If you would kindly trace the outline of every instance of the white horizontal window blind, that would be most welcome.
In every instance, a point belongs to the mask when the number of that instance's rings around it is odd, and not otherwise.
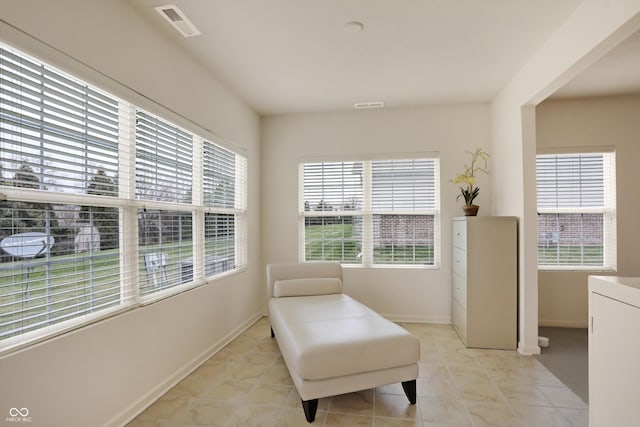
[[[138,209],[138,217],[140,264],[140,295],[147,295],[191,281],[193,277],[193,224],[191,212],[173,211],[158,209]]]
[[[414,160],[400,160],[372,161],[372,202],[374,211],[403,212],[414,212],[418,211],[434,213],[439,204],[437,191],[438,185],[437,159],[416,159]]]
[[[192,179],[193,157],[192,153],[193,137],[190,133],[157,117],[139,110],[136,114],[136,192],[139,199],[173,202],[178,203],[191,203],[192,191]]]
[[[537,158],[538,251],[538,263],[540,268],[555,269],[593,269],[616,270],[616,208],[615,177],[615,152],[610,152],[583,153],[539,154]]]
[[[247,160],[243,155],[209,142],[173,123],[139,108],[8,46],[0,44],[0,193],[5,200],[0,200],[0,351],[23,346],[34,341],[83,325],[119,310],[127,309],[205,283],[201,275],[213,276],[246,265]]]
[[[437,161],[433,159],[418,159],[414,160],[372,161],[372,196],[373,226],[372,243],[374,264],[419,264],[432,265],[436,264],[434,247],[438,246],[435,223],[439,202],[436,189],[439,188],[438,180]]]
[[[209,213],[205,213],[205,277],[209,277],[213,275],[234,269],[236,266],[236,250],[237,246],[236,231],[236,220],[235,215],[231,214]]]
[[[89,179],[98,172],[111,179],[117,175],[118,165],[118,143],[119,101],[73,78],[8,49],[0,48],[2,99],[0,110],[0,124],[3,134],[2,158],[4,170],[18,186],[61,192],[85,193]],[[102,191],[103,195],[116,196],[115,192]],[[20,170],[27,170],[27,174],[21,174]]]
[[[304,210],[308,212],[357,211],[362,211],[363,189],[363,162],[326,162],[322,163],[308,163],[303,165],[304,171]]]
[[[247,171],[246,158],[208,141],[203,142],[203,175],[205,215],[204,220],[205,244],[205,278],[246,265],[246,251],[247,253],[244,219],[246,215],[247,195],[246,177]]]
[[[337,261],[349,264],[361,264],[363,260],[362,253],[363,168],[363,162],[325,162],[321,163],[307,163],[303,165],[303,186],[302,190],[304,230],[304,261],[326,260]]]
[[[236,208],[236,202],[235,198],[236,190],[236,154],[217,145],[208,141],[204,141],[203,147],[204,153],[203,160],[204,170],[203,174],[204,194],[204,204],[209,207],[226,208]]]
[[[101,250],[104,235],[99,231],[112,228],[111,222],[115,219],[117,240],[118,209],[114,207],[112,213],[103,219],[94,218],[94,207],[17,201],[13,202],[0,202],[3,216],[2,225],[3,232],[11,225],[11,236],[3,238],[3,253],[0,268],[0,340],[32,331],[70,319],[121,304],[120,263],[118,248]],[[79,215],[84,216],[84,221],[79,220]]]
[[[7,200],[0,202],[0,341],[32,335],[41,328],[56,327],[64,322],[128,304],[133,296],[131,288],[122,286],[122,279],[131,281],[124,272],[120,248],[124,236],[136,232],[121,226],[122,214],[118,185],[127,180],[120,175],[121,164],[119,135],[128,133],[122,126],[122,115],[127,114],[128,108],[122,101],[19,52],[0,45],[0,187],[0,192],[7,194]]]
[[[192,281],[194,265],[193,214],[191,206],[193,177],[193,135],[186,131],[154,115],[138,110],[136,114],[136,195],[138,199],[185,205],[178,210],[145,207],[138,210],[140,295],[145,296]]]
[[[306,163],[301,165],[301,205],[304,235],[304,260],[335,260],[348,264],[377,265],[439,265],[439,159],[423,159]]]

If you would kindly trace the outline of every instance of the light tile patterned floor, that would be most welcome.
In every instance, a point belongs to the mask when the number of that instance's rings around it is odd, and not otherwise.
[[[588,425],[588,406],[533,357],[520,356],[514,351],[466,349],[450,325],[402,324],[421,340],[422,354],[417,390],[419,399],[416,405],[410,405],[399,384],[343,395],[320,399],[314,426],[434,427],[439,426],[488,426],[575,427]],[[274,427],[307,426],[298,396],[280,354],[276,341],[270,337],[268,318],[263,318],[161,398],[130,423],[128,427],[263,426]]]

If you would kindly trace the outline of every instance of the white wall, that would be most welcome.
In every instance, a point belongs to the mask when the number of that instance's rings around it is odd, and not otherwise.
[[[640,28],[640,3],[636,0],[585,0],[536,54],[531,57],[518,73],[493,101],[491,106],[492,126],[492,149],[503,156],[491,179],[495,193],[495,212],[499,215],[519,216],[519,351],[525,354],[540,353],[537,343],[538,320],[537,233],[535,183],[535,149],[536,145],[535,106],[606,53],[610,49]]]
[[[440,152],[441,165],[442,235],[442,266],[437,270],[418,268],[413,269],[351,268],[345,270],[345,291],[385,315],[396,320],[449,323],[451,318],[451,217],[462,215],[461,202],[456,202],[458,187],[448,181],[462,171],[469,158],[465,151],[481,147],[489,151],[489,105],[457,105],[447,106],[338,112],[334,113],[275,116],[263,119],[262,134],[262,249],[264,263],[298,261],[298,162],[301,157],[329,155],[355,155],[365,153],[409,153],[435,151]],[[480,215],[490,215],[491,197],[490,178],[482,175],[479,182],[481,190],[477,203],[481,206]]]
[[[640,239],[640,228],[637,223],[640,210],[640,201],[636,176],[640,157],[640,95],[566,100],[551,100],[541,103],[537,108],[537,148],[614,146],[616,151],[617,192],[617,240],[618,268],[617,275],[628,276],[640,276],[640,264],[638,254],[638,243]],[[587,278],[589,274],[604,274],[600,272],[564,272],[540,271],[538,275],[539,295],[539,324],[547,326],[588,327],[588,293]]]
[[[66,0],[48,1],[20,0],[0,0],[1,19],[18,29],[0,25],[1,39],[119,94],[153,109],[152,99],[174,112],[159,108],[156,112],[170,119],[182,120],[186,126],[208,129],[247,150],[249,166],[249,265],[246,271],[212,282],[202,287],[117,316],[0,358],[0,419],[8,416],[10,407],[29,408],[33,426],[79,426],[120,425],[157,398],[183,376],[249,325],[262,314],[259,238],[259,117],[236,96],[168,40],[161,38],[123,1]],[[50,45],[46,47],[19,31],[24,32]]]

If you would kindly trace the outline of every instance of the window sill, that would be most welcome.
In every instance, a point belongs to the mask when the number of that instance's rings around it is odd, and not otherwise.
[[[560,266],[556,267],[546,266],[538,266],[538,272],[571,272],[594,273],[615,273],[618,271],[615,269],[607,268],[590,266],[586,267],[574,266]]]
[[[241,267],[236,269],[231,270],[196,281],[168,288],[149,295],[140,297],[140,305],[144,306],[156,303],[163,300],[170,298],[203,286],[208,284],[246,271],[248,267]]]
[[[51,326],[6,339],[0,342],[0,358],[13,354],[39,344],[45,343],[58,337],[92,325],[110,318],[118,316],[144,306],[152,304],[200,287],[209,283],[233,276],[247,271],[247,266],[242,267],[207,278],[203,281],[195,282],[178,287],[167,289],[164,293],[153,294],[125,304],[98,312],[70,319]]]
[[[364,265],[348,264],[341,264],[344,269],[372,269],[405,270],[439,270],[441,269],[440,265],[424,265],[402,264],[396,264],[398,265],[390,264]]]
[[[0,358],[52,340],[58,337],[89,326],[132,310],[140,306],[135,301],[130,303],[78,317],[43,328],[5,339],[0,344]]]

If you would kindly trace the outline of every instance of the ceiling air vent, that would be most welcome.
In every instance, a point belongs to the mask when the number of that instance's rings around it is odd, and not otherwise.
[[[363,109],[380,108],[384,107],[384,102],[382,101],[378,101],[374,102],[366,102],[358,103],[354,104],[355,109]]]
[[[172,5],[167,5],[155,7],[156,11],[162,16],[185,37],[200,35],[201,33],[191,22],[181,10],[176,5],[170,4]]]

